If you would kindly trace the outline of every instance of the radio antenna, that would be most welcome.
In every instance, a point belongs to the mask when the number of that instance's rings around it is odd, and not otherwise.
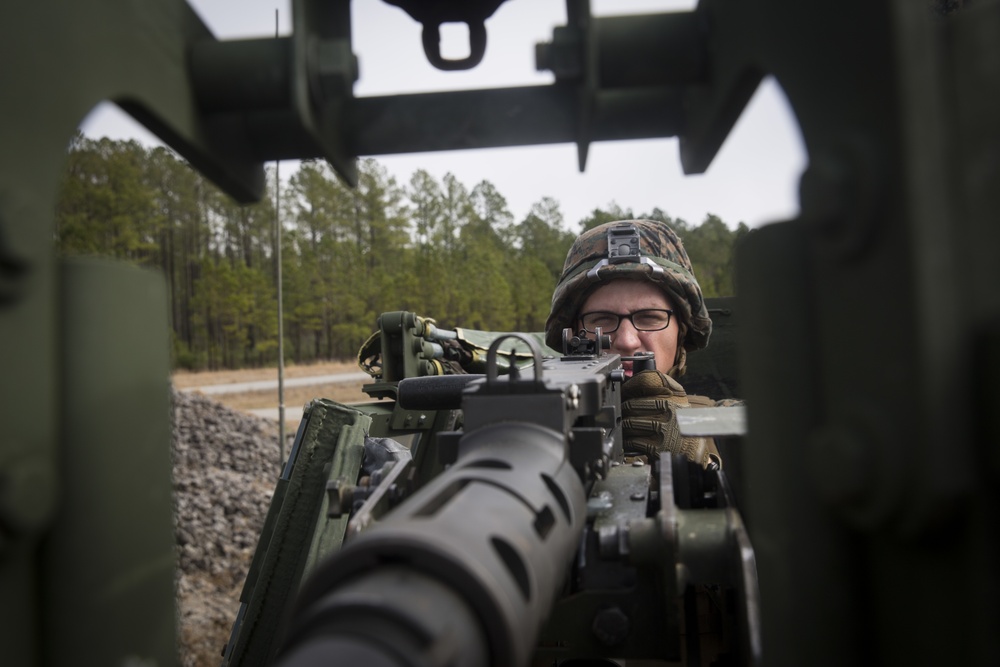
[[[284,465],[286,437],[284,390],[284,356],[283,333],[283,297],[282,274],[282,234],[280,210],[280,160],[275,159],[275,170],[274,196],[275,204],[275,237],[277,300],[278,332],[278,398],[279,436],[279,471]],[[275,8],[275,39],[279,38],[279,21],[278,16],[279,10]]]

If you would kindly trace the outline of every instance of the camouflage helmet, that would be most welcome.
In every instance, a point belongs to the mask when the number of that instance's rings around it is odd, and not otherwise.
[[[681,349],[692,350],[704,348],[708,342],[712,326],[700,287],[694,275],[691,263],[680,239],[665,222],[651,220],[623,220],[600,225],[581,234],[569,250],[561,276],[553,293],[551,310],[545,326],[546,344],[557,350],[563,350],[563,329],[574,327],[579,310],[592,292],[599,286],[618,279],[647,280],[661,287],[672,302],[678,318],[683,342]]]

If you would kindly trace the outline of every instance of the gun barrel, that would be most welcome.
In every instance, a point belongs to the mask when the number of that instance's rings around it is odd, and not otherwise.
[[[532,423],[508,422],[486,425],[462,436],[460,459],[380,523],[345,545],[341,551],[320,565],[302,590],[280,664],[294,667],[332,650],[351,650],[387,665],[526,665],[530,659],[539,633],[565,580],[583,530],[586,512],[584,485],[568,460],[566,435]],[[462,626],[440,620],[465,617]]]
[[[405,566],[370,571],[317,599],[296,630],[296,634],[278,663],[279,667],[313,667],[320,664],[361,665],[373,667],[404,667],[442,665],[471,666],[487,664],[488,642],[473,611],[461,596],[437,578]]]

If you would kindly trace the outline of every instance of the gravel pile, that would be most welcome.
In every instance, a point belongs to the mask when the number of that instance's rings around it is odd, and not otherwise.
[[[278,424],[227,408],[199,394],[174,391],[173,480],[176,509],[176,535],[179,573],[177,585],[181,663],[186,667],[217,667],[239,605],[239,597],[279,472]]]

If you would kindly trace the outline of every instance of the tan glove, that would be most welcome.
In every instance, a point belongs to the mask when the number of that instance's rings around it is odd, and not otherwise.
[[[683,387],[674,379],[658,371],[648,370],[637,374],[622,384],[623,439],[626,454],[641,454],[653,456],[663,451],[680,454],[703,466],[719,463],[718,453],[711,439],[700,437],[683,437],[680,432],[675,411],[679,407],[689,407],[688,397]]]

